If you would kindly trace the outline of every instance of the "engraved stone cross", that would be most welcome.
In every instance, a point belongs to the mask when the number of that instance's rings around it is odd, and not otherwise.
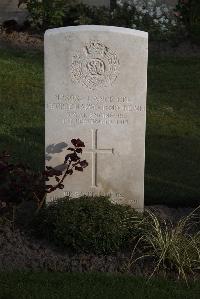
[[[114,149],[98,149],[97,142],[97,134],[98,130],[96,129],[91,129],[92,133],[92,148],[87,151],[84,152],[92,154],[92,186],[90,187],[97,187],[97,154],[114,154]]]

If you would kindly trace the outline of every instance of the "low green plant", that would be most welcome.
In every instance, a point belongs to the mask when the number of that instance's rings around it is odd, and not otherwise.
[[[99,254],[115,252],[128,246],[134,237],[138,236],[137,227],[141,220],[141,215],[136,212],[131,208],[127,206],[122,206],[117,204],[113,204],[105,197],[82,197],[75,199],[71,199],[67,197],[67,198],[57,200],[41,209],[33,224],[33,228],[38,236],[46,238],[62,248],[85,252],[91,252]]]

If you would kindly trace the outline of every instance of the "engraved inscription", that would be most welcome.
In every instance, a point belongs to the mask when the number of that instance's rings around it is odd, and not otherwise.
[[[125,196],[122,194],[118,192],[110,192],[96,191],[86,191],[88,192],[76,191],[64,190],[63,192],[63,196],[66,197],[75,198],[83,196],[88,196],[92,197],[99,196],[97,197],[103,196],[117,199],[118,200],[124,200]],[[52,201],[61,198],[55,195],[54,195],[50,197],[51,202]],[[136,199],[133,199],[134,204],[138,203]]]
[[[113,197],[111,196],[118,198],[124,198],[124,195],[118,192],[106,192],[93,190],[93,191],[84,192],[74,191],[74,192],[67,190],[62,191],[64,192],[64,196],[74,197],[87,196],[96,197],[94,196],[98,196]]]
[[[82,49],[73,56],[72,63],[71,71],[72,77],[72,81],[92,90],[99,88],[111,86],[118,76],[120,63],[117,54],[108,47],[101,42],[97,41],[91,41],[85,45]]]
[[[111,126],[113,125],[126,126],[130,123],[130,119],[129,115],[133,113],[145,113],[145,107],[136,103],[136,99],[120,96],[115,97],[111,96],[89,96],[81,97],[78,95],[73,95],[55,94],[55,102],[50,102],[46,104],[46,109],[52,111],[60,111],[64,117],[60,119],[64,125],[74,126],[77,125],[104,125]]]
[[[99,149],[97,145],[97,139],[98,135],[97,134],[98,130],[96,129],[91,129],[92,133],[92,148],[88,150],[85,151],[86,155],[87,153],[92,154],[92,183],[91,187],[97,187],[97,154],[114,154],[114,149]]]

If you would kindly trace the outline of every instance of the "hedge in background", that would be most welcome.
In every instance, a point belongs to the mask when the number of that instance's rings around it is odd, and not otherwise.
[[[87,24],[120,26],[130,28],[147,31],[150,33],[150,37],[154,39],[167,39],[171,36],[173,37],[177,29],[176,24],[176,18],[171,9],[164,4],[161,5],[158,0],[152,1],[139,1],[137,0],[117,1],[115,6],[112,5],[111,8],[90,6],[78,3],[77,1],[65,0],[24,0],[30,15],[29,20],[31,27],[35,29],[35,30],[44,31],[49,28],[74,25],[83,25]]]
[[[42,30],[55,27],[62,26],[63,24],[64,19],[68,6],[75,2],[77,0],[23,0],[19,0],[19,6],[23,3],[25,3],[29,12],[30,15],[29,20],[32,26],[37,29]]]

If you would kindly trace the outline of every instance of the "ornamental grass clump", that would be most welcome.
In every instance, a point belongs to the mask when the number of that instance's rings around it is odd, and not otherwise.
[[[200,269],[200,231],[194,232],[195,225],[198,223],[199,216],[195,213],[200,209],[198,208],[192,212],[192,213],[178,221],[178,223],[174,226],[170,221],[160,220],[152,211],[147,211],[147,213],[141,227],[141,236],[133,251],[131,259],[128,265],[129,269],[139,260],[143,260],[148,261],[148,257],[153,263],[153,270],[150,276],[150,278],[155,274],[160,272],[172,273],[176,274],[178,279],[182,279],[188,282],[188,278],[192,273],[192,278]]]

